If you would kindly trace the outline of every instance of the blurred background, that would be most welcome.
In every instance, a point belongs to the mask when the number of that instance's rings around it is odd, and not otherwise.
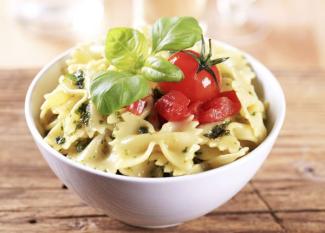
[[[49,0],[0,0],[0,69],[39,68],[61,52],[72,46],[77,42],[91,40],[105,35],[108,27],[119,26],[140,26],[154,22],[159,16],[184,15],[190,15],[198,18],[207,35],[212,38],[228,42],[254,55],[272,69],[311,69],[325,67],[325,46],[323,42],[325,38],[324,24],[325,20],[325,0],[191,0],[67,0],[63,1]]]

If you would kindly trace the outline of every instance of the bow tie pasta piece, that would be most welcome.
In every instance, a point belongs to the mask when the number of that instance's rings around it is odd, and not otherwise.
[[[104,52],[104,47],[102,43],[97,43],[91,42],[93,43],[86,43],[78,45],[71,53],[71,57],[66,61],[67,68],[66,68],[65,72],[71,74],[81,71],[84,78],[83,84],[83,88],[89,93],[90,84],[93,79],[100,74],[106,71],[111,67],[108,61],[105,57]],[[78,89],[79,87],[73,84],[73,89]],[[73,82],[70,80],[71,84]]]
[[[201,137],[204,142],[204,144],[208,145],[209,147],[216,148],[221,151],[228,151],[229,153],[233,153],[238,151],[239,150],[241,146],[239,141],[236,136],[230,133],[226,133],[228,132],[228,125],[224,130],[224,132],[221,132],[219,136],[215,138],[211,138],[207,136],[213,129],[216,125],[215,123],[209,123],[211,124],[206,124],[199,127],[204,130],[203,131],[201,135]]]
[[[146,161],[142,163],[141,163],[138,165],[132,167],[124,168],[119,169],[119,170],[123,175],[141,177],[162,177],[163,175],[162,169],[156,166],[155,165],[153,161]]]
[[[62,153],[63,153],[63,146],[66,142],[64,141],[66,140],[64,136],[62,120],[58,122],[54,126],[48,133],[44,139],[44,141],[56,150]]]
[[[53,147],[55,150],[59,151],[64,154],[68,154],[67,153],[66,151],[70,148],[72,144],[80,138],[83,138],[87,136],[85,132],[85,131],[80,130],[75,132],[74,134],[68,135],[64,133],[63,122],[64,121],[60,121],[52,128],[44,139],[46,143]]]
[[[207,146],[202,146],[200,151],[203,152],[197,157],[203,160],[202,164],[208,169],[212,169],[230,163],[243,156],[249,151],[249,148],[247,147],[240,148],[237,152],[231,153],[226,153],[218,151],[219,150],[215,148],[211,148]]]
[[[60,84],[54,91],[50,93],[45,95],[45,102],[42,104],[41,109],[40,117],[41,121],[44,125],[51,123],[51,122],[55,116],[59,119],[64,119],[66,115],[70,112],[74,105],[84,97],[84,93],[83,92],[73,93],[66,91],[64,87]]]
[[[256,144],[258,143],[258,138],[256,137],[254,132],[252,128],[249,124],[236,122],[233,122],[229,124],[227,128],[230,132],[230,134],[235,136],[238,140],[248,141],[252,142]]]
[[[245,84],[244,82],[240,81],[233,81],[232,85],[237,94],[238,97],[242,105],[242,108],[240,113],[243,117],[243,118],[247,119],[253,130],[254,134],[257,139],[257,143],[258,142],[262,141],[265,137],[267,133],[263,120],[264,118],[265,111],[263,103],[259,100],[256,94],[252,85]]]
[[[112,146],[112,155],[110,158],[117,167],[117,169],[135,166],[147,160],[153,152],[155,147],[159,148],[159,149],[167,161],[178,169],[185,171],[190,170],[193,165],[193,159],[195,152],[199,149],[200,135],[202,130],[196,128],[198,122],[193,122],[191,117],[182,122],[172,123],[170,122],[165,124],[160,131],[156,132],[151,124],[141,118],[130,113],[127,112],[122,115],[123,122],[117,123],[116,128],[113,132],[115,140],[110,143]],[[146,127],[146,133],[139,132],[140,127]]]
[[[75,49],[71,52],[71,58],[66,61],[67,65],[78,64],[87,64],[92,61],[100,59],[104,57],[104,45],[100,43],[81,43],[83,44],[78,44]]]
[[[226,153],[222,152],[216,148],[212,148],[208,146],[202,146],[200,150],[201,154],[196,157],[204,161],[200,164],[206,168],[204,169],[210,169],[222,166],[223,165],[230,163],[243,156],[248,152],[249,148],[247,147],[240,148],[238,151],[231,153]]]
[[[67,156],[71,159],[79,162],[95,169],[109,172],[114,173],[116,173],[116,169],[113,167],[111,165],[108,161],[109,153],[110,151],[109,146],[107,140],[110,140],[104,135],[97,135],[88,143],[90,144],[84,144],[83,147],[84,147],[81,152],[78,152],[78,145],[82,145],[77,143],[75,148],[70,150]],[[84,143],[81,141],[79,141],[79,143]]]
[[[217,55],[220,57],[231,57],[226,61],[224,62],[219,64],[218,66],[222,75],[222,77],[230,78],[234,80],[240,79],[241,80],[249,84],[251,83],[254,78],[256,78],[256,74],[254,72],[251,68],[244,56],[240,52],[236,51],[225,50]]]
[[[149,161],[154,161],[154,164],[162,169],[163,173],[168,173],[174,175],[172,176],[177,176],[191,174],[198,173],[203,171],[206,170],[204,164],[195,164],[191,163],[191,168],[187,170],[183,170],[178,168],[168,161],[164,155],[160,152],[153,152],[151,156],[149,157]]]
[[[103,44],[99,43],[82,43],[84,44],[79,44],[71,53],[71,57],[66,61],[67,67],[68,65],[68,71],[69,73],[73,73],[80,69],[86,69],[94,71],[102,71],[108,68],[108,61],[105,57],[104,51],[105,49]]]
[[[145,120],[140,117],[133,114],[129,112],[126,112],[121,114],[121,119],[122,121],[116,124],[115,130],[113,132],[113,136],[117,139],[121,139],[131,135],[137,135],[142,134],[138,131],[140,127],[147,127],[148,133],[152,134],[153,133],[155,132],[154,128],[151,123]]]
[[[160,131],[161,132],[183,132],[192,133],[195,135],[199,135],[202,131],[202,130],[197,128],[197,127],[199,124],[199,122],[194,120],[193,121],[194,117],[193,114],[186,119],[182,121],[176,122],[168,122],[163,125]],[[199,141],[198,141],[199,143],[201,142]]]
[[[144,162],[148,159],[154,148],[155,144],[154,142],[151,142],[151,135],[133,135],[120,139],[114,139],[110,144],[112,147],[112,153],[109,159],[113,165],[111,166],[116,166],[116,169],[126,168],[128,167],[132,167]]]

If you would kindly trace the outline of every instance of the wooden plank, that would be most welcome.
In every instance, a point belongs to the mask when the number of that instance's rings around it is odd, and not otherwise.
[[[291,181],[283,180],[277,179],[279,180],[267,181],[252,181],[253,185],[257,188],[264,199],[272,208],[274,211],[289,210],[297,210],[301,211],[306,210],[325,210],[325,182],[320,182],[308,180],[297,180]]]
[[[26,209],[33,208],[50,208],[55,207],[70,208],[70,206],[82,206],[83,204],[81,200],[71,191],[66,189],[62,189],[61,186],[56,188],[0,188],[0,212],[5,211],[22,211]],[[230,201],[225,205],[216,211],[222,213],[247,212],[267,212],[268,210],[264,203],[262,202],[250,186],[248,185],[237,195]]]
[[[280,213],[276,214],[281,218],[283,226],[287,231],[287,233],[324,233],[325,231],[325,212],[316,212],[311,211],[313,212],[309,212],[287,213]]]
[[[27,213],[15,212],[13,213],[0,215],[0,232],[8,232],[12,233],[25,232],[31,233],[38,232],[90,232],[102,233],[103,232],[117,233],[132,232],[153,232],[157,233],[161,232],[180,233],[193,233],[204,232],[225,233],[229,232],[270,233],[280,233],[284,231],[278,224],[274,222],[270,214],[234,214],[208,215],[179,226],[165,229],[160,229],[154,230],[131,227],[111,218],[102,216],[94,216],[88,215],[77,217],[43,217],[35,219],[29,217],[33,213]]]
[[[40,189],[12,188],[7,189],[0,189],[0,211],[17,211],[26,209],[31,207],[36,208],[46,208],[57,207],[68,208],[71,206],[78,206],[83,205],[81,201],[73,192],[69,190],[53,189],[45,188],[47,189]]]

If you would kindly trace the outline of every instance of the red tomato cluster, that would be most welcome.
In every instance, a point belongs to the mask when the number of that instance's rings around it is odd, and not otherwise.
[[[182,93],[178,91],[170,91],[156,102],[155,106],[160,116],[162,116],[165,120],[170,121],[179,121],[184,119],[190,115],[190,113],[194,115],[196,120],[198,120],[201,124],[221,121],[228,117],[232,116],[236,114],[240,111],[241,105],[234,91],[222,92],[217,96],[205,102],[201,101],[197,101],[190,103],[190,99],[188,98]]]
[[[199,54],[193,51],[186,51],[184,52],[177,52],[169,58],[169,61],[181,69],[184,75],[184,79],[179,82],[163,82],[159,84],[159,88],[165,93],[155,104],[155,110],[161,118],[167,121],[180,121],[193,114],[195,117],[201,124],[221,121],[238,113],[241,109],[241,105],[235,91],[220,92],[221,82],[221,77],[216,65],[209,67],[211,69],[200,69],[200,64],[197,58],[199,58]],[[138,100],[127,108],[131,112],[139,116],[143,111],[146,105],[146,100]]]

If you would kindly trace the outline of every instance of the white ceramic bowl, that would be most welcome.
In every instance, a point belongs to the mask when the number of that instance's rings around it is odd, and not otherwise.
[[[111,174],[95,170],[74,162],[63,156],[45,143],[39,132],[40,127],[39,120],[40,106],[44,100],[43,95],[53,90],[57,84],[57,80],[65,61],[71,52],[67,51],[66,53],[56,58],[39,72],[31,83],[26,97],[25,112],[27,123],[36,144],[51,168],[63,183],[76,192],[79,197],[91,206],[102,210],[110,216],[114,218],[129,224],[144,227],[165,227],[178,224],[204,215],[225,203],[241,190],[254,175],[268,155],[280,131],[285,117],[285,100],[283,92],[278,82],[269,70],[258,61],[249,55],[246,56],[258,76],[258,91],[269,103],[268,116],[268,125],[269,133],[265,140],[255,149],[243,157],[225,166],[197,174],[178,177],[158,178],[145,178],[129,177]]]

